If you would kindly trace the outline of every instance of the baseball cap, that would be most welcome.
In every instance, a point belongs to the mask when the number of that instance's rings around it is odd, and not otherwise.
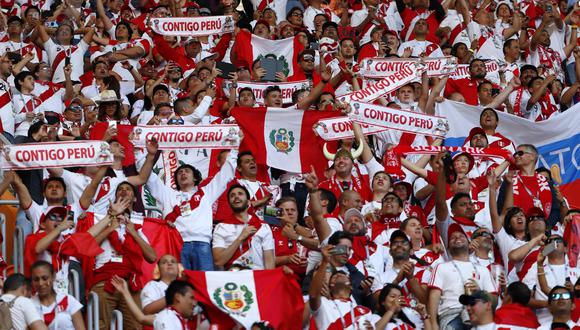
[[[358,209],[354,208],[349,208],[344,214],[344,219],[348,219],[353,216],[359,217],[359,218],[363,219],[363,215]]]
[[[531,207],[531,208],[527,210],[525,215],[528,220],[532,217],[541,217],[545,219],[545,214],[543,210],[541,208],[537,207]]]
[[[463,229],[459,224],[455,223],[451,223],[448,228],[448,238],[455,232],[460,232],[467,237],[467,235]]]
[[[389,241],[390,245],[391,243],[391,246],[395,239],[400,238],[404,239],[405,241],[409,242],[409,239],[407,235],[401,230],[395,230],[391,235]]]
[[[315,55],[315,51],[310,49],[305,49],[307,50],[302,51],[299,56],[298,60],[300,61],[305,58],[307,58],[314,59]]]
[[[468,172],[469,173],[472,169],[474,166],[474,158],[470,153],[466,152],[462,152],[458,153],[457,152],[454,156],[453,154],[452,160],[455,161],[458,157],[462,156],[462,155],[467,157],[469,161]]]
[[[47,219],[49,219],[57,221],[61,221],[65,219],[68,212],[66,208],[62,206],[51,206],[47,211],[42,217],[40,222],[42,222]],[[60,219],[61,220],[57,220],[55,219]]]
[[[483,135],[486,139],[487,141],[487,136],[483,128],[479,127],[475,127],[470,130],[469,135],[467,139],[467,142],[471,141],[474,135],[479,134]]]
[[[477,290],[470,295],[464,294],[459,297],[459,302],[463,305],[472,305],[476,302],[478,301],[491,302],[492,300],[491,295],[487,292],[483,290]]]

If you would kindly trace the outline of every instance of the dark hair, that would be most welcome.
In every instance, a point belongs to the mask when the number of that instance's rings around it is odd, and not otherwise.
[[[134,194],[134,197],[137,198],[139,194],[138,188],[132,184],[128,181],[124,181],[120,183],[119,183],[115,191],[115,195],[117,194],[121,186],[125,184],[125,185],[129,185],[132,189]]]
[[[274,330],[274,327],[271,326],[268,322],[269,321],[261,321],[257,322],[254,322],[251,327],[252,329],[255,327],[256,327],[260,330]]]
[[[122,21],[117,24],[117,27],[121,25],[125,26],[127,28],[128,32],[128,40],[131,40],[133,33],[133,31],[129,23],[125,21]],[[116,40],[116,35],[115,38]]]
[[[21,71],[21,72],[17,74],[14,78],[14,83],[15,87],[18,91],[22,91],[21,90],[22,85],[20,81],[24,81],[28,76],[32,76],[34,80],[34,75],[29,71]]]
[[[551,171],[545,167],[544,168],[543,166],[538,168],[534,171],[537,173],[543,172],[547,172],[548,173],[548,177],[549,181],[552,181],[552,178]]]
[[[520,77],[522,73],[527,70],[531,70],[538,74],[538,70],[536,66],[529,64],[525,64],[527,65],[523,65],[520,69]]]
[[[328,244],[334,245],[338,245],[341,239],[349,239],[352,243],[353,239],[353,235],[348,232],[340,230],[335,232],[330,236],[328,240]]]
[[[510,47],[513,42],[517,42],[519,40],[513,39],[508,39],[508,40],[504,42],[503,47],[503,51],[504,55],[506,53],[506,49]]]
[[[49,271],[50,274],[54,276],[55,272],[54,268],[52,264],[46,261],[42,260],[38,260],[31,265],[30,269],[30,273],[32,273],[35,269],[43,267],[46,267]]]
[[[181,115],[183,114],[182,111],[185,107],[186,102],[191,101],[193,101],[188,97],[181,97],[183,98],[178,98],[178,99],[174,101],[174,110],[176,114]]]
[[[26,278],[23,274],[17,273],[15,273],[11,275],[4,281],[4,283],[3,287],[4,293],[15,291],[22,287],[22,286],[26,286],[29,287],[30,285],[29,281]]]
[[[271,85],[273,86],[268,86],[264,91],[264,99],[266,99],[270,93],[274,92],[276,91],[281,93],[281,91],[280,87],[276,85]]]
[[[556,285],[549,291],[548,298],[548,303],[551,304],[552,300],[551,296],[552,296],[553,292],[554,294],[556,290],[564,290],[569,293],[572,297],[574,296],[572,291],[570,291],[567,287],[558,285]]]
[[[394,196],[398,201],[399,206],[402,207],[403,207],[404,204],[402,199],[397,195],[393,192],[388,192],[381,200],[381,204],[382,204],[384,200],[385,200],[387,196]]]
[[[511,222],[511,218],[512,218],[518,213],[524,213],[523,209],[522,209],[518,207],[512,207],[507,210],[505,217],[504,224],[504,228],[506,232],[507,233],[512,236],[514,236],[513,227],[512,229]]]
[[[24,13],[24,17],[26,17],[27,16],[29,11],[34,10],[36,10],[40,15],[40,11],[38,7],[33,5],[30,6],[29,6],[25,9]]]
[[[512,301],[521,305],[526,306],[531,298],[531,292],[527,285],[521,282],[517,281],[512,283],[507,286],[506,292],[511,298]]]
[[[251,94],[254,100],[255,100],[255,96],[253,90],[249,87],[243,87],[243,89],[242,87],[238,93],[238,100],[239,100],[241,93],[245,91],[249,91]]]
[[[450,204],[451,208],[453,208],[455,204],[459,201],[459,199],[463,198],[467,198],[471,200],[471,196],[469,194],[465,193],[458,193],[453,196],[453,197]]]
[[[242,151],[244,152],[240,152],[237,159],[237,167],[240,167],[241,165],[241,161],[243,156],[248,156],[248,155],[253,157],[253,155],[251,151]]]
[[[452,46],[451,49],[451,55],[453,56],[457,56],[457,52],[459,47],[462,45],[466,47],[468,46],[464,43],[462,42],[458,42]]]
[[[307,90],[303,88],[295,90],[292,94],[292,103],[298,103],[298,99],[300,95],[301,94],[307,91]]]
[[[480,92],[482,87],[484,84],[488,84],[493,86],[492,82],[491,82],[488,80],[483,80],[482,82],[478,84],[477,88],[477,92]]]
[[[393,180],[391,176],[386,171],[380,170],[382,171],[377,171],[373,176],[371,183],[374,181],[375,177],[379,174],[383,174],[387,175],[387,176],[389,180],[389,185],[392,186],[393,184]],[[341,139],[340,141],[342,141]]]
[[[470,62],[469,66],[469,70],[471,70],[474,63],[479,61],[480,62],[484,63],[485,65],[485,61],[483,59],[475,58],[476,59],[472,59]]]
[[[403,295],[403,289],[399,286],[391,283],[387,283],[381,290],[377,301],[378,303],[378,313],[381,317],[383,315],[387,312],[383,303],[386,298],[390,292],[394,289],[399,290]],[[415,324],[408,318],[404,312],[400,311],[396,316],[402,321],[407,324],[414,328],[415,328]]]
[[[299,11],[303,13],[304,12],[300,7],[296,6],[292,8],[288,11],[288,12],[286,16],[286,20],[290,20],[289,19],[295,11]]]
[[[103,64],[107,66],[108,69],[108,65],[107,62],[102,59],[101,58],[100,60],[98,56],[97,58],[91,65],[91,71],[95,71],[96,68],[98,64]]]
[[[243,190],[248,200],[249,201],[251,197],[249,192],[247,188],[239,184],[235,184],[231,186],[230,186],[227,192],[228,199],[229,201],[229,194],[235,189],[239,189]]]
[[[70,29],[71,35],[70,43],[72,43],[74,39],[75,34],[74,33],[74,27],[68,23],[60,23],[57,29],[56,28],[55,36],[58,35],[59,32],[62,28],[67,27]]]
[[[531,78],[529,82],[528,83],[527,88],[531,88],[533,84],[536,80],[542,80],[543,82],[544,78],[543,77],[537,76],[532,78]]]
[[[61,177],[57,177],[51,176],[44,180],[43,187],[43,192],[45,191],[48,185],[48,183],[55,181],[60,183],[65,191],[67,190],[67,186],[63,178]]]
[[[327,200],[328,202],[326,209],[327,207],[327,212],[329,213],[333,213],[336,208],[338,202],[335,195],[330,191],[326,189],[322,188],[319,188],[320,194],[320,199],[323,200]]]
[[[495,116],[497,122],[499,122],[499,117],[496,110],[492,108],[484,108],[480,114],[480,122],[481,124],[481,119],[484,112],[489,111],[491,111]]]
[[[189,164],[183,164],[178,167],[174,173],[174,180],[176,187],[177,191],[181,190],[181,188],[178,183],[177,176],[178,176],[178,172],[183,169],[188,168],[193,172],[194,184],[197,187],[202,180],[202,175],[200,171],[198,170],[193,166]]]
[[[168,107],[172,109],[173,112],[173,108],[171,104],[167,102],[162,102],[158,104],[155,107],[154,111],[154,115],[159,115],[159,109],[163,107]]]
[[[188,282],[181,280],[173,280],[169,285],[165,292],[165,295],[166,305],[169,306],[173,305],[174,302],[174,298],[176,294],[184,295],[187,293],[188,289],[194,290],[194,289],[193,285]]]

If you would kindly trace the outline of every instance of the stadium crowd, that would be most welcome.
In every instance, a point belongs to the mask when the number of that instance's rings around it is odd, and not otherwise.
[[[61,141],[103,140],[109,143],[112,165],[5,170],[0,185],[0,194],[16,196],[20,208],[13,222],[25,236],[24,274],[15,273],[1,257],[0,324],[13,329],[86,329],[88,292],[98,294],[99,329],[109,328],[115,308],[121,311],[125,329],[209,329],[218,322],[198,300],[184,271],[236,271],[282,269],[288,281],[296,281],[305,303],[301,319],[289,319],[277,329],[580,329],[580,273],[570,253],[569,227],[580,215],[554,183],[549,169],[538,167],[538,146],[512,143],[510,132],[498,131],[499,111],[537,122],[560,116],[580,100],[579,2],[560,0],[246,0],[0,0],[0,130],[6,155],[11,145]],[[216,150],[182,149],[173,152],[174,170],[167,166],[170,155],[155,138],[133,148],[124,143],[133,126],[236,124],[234,114],[260,107],[285,108],[289,111],[350,113],[352,106],[339,98],[365,87],[374,80],[361,74],[363,59],[434,59],[455,56],[458,65],[468,65],[465,77],[422,75],[373,101],[376,105],[434,116],[440,103],[454,101],[479,106],[479,126],[470,128],[465,147],[504,149],[509,157],[501,159],[461,152],[423,155],[394,153],[394,146],[441,146],[445,139],[391,129],[369,134],[357,123],[351,124],[354,137],[309,147],[320,149],[329,161],[322,173],[309,166],[300,174],[262,165],[251,151],[240,148]],[[232,16],[233,32],[176,36],[156,33],[152,23],[157,18],[225,16]],[[245,54],[255,40],[282,40],[293,38],[293,58],[280,68],[255,56],[248,61]],[[178,250],[162,254],[144,231],[144,217],[177,232]],[[72,269],[81,274],[79,296],[70,294]],[[253,320],[252,330],[277,328],[263,318]],[[308,83],[286,95],[283,85],[300,80]],[[141,282],[143,264],[155,272]],[[243,143],[251,132],[241,130],[236,138]],[[245,86],[262,86],[262,95]],[[491,61],[499,67],[491,76]]]

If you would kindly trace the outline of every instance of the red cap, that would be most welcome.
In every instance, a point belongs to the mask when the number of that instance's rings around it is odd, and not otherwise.
[[[466,140],[465,142],[467,143],[470,142],[474,135],[479,134],[483,135],[487,140],[487,136],[485,131],[480,127],[475,127],[470,130],[469,135]]]
[[[537,207],[532,207],[526,211],[526,219],[528,219],[532,217],[541,217],[545,218],[546,217],[544,212],[541,208]]]
[[[453,156],[452,159],[454,161],[460,156],[464,155],[465,156],[469,159],[468,173],[471,171],[474,166],[474,158],[470,153],[466,152],[460,152],[462,153],[458,153]]]
[[[63,219],[65,218],[68,212],[68,211],[65,207],[61,206],[51,206],[53,207],[49,207],[47,211],[42,216],[40,220],[41,223],[45,221],[49,216],[49,215],[54,214],[60,215]]]
[[[407,192],[408,198],[410,198],[412,194],[412,186],[410,183],[403,181],[399,181],[395,183],[394,183],[393,187],[396,187],[400,185],[404,186]]]
[[[449,239],[454,232],[460,232],[467,237],[467,235],[463,229],[460,225],[454,222],[450,224],[448,228],[448,234],[447,238]]]
[[[255,28],[258,24],[262,24],[269,28],[270,26],[270,24],[265,20],[262,19],[258,20],[254,26],[254,30]]]

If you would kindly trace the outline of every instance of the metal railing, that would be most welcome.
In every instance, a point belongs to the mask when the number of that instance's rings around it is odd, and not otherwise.
[[[87,302],[88,325],[87,330],[99,330],[99,298],[96,292],[91,291],[89,294],[88,303]]]
[[[8,263],[6,252],[7,237],[6,226],[6,218],[4,214],[0,212],[0,233],[2,236],[1,255],[5,262]],[[3,273],[1,276],[5,278],[6,278],[7,273],[7,269],[4,269]]]
[[[4,205],[13,206],[19,206],[20,204],[19,200],[0,200],[0,206],[6,206]]]
[[[24,274],[24,234],[21,228],[15,227],[14,233],[13,246],[13,258],[14,272]]]
[[[77,270],[75,269],[70,269],[69,274],[69,285],[68,290],[69,294],[73,295],[78,301],[81,301],[80,286],[80,276]]]
[[[122,330],[123,328],[123,315],[120,310],[115,309],[114,311],[113,309],[112,316],[110,326],[110,330]]]

